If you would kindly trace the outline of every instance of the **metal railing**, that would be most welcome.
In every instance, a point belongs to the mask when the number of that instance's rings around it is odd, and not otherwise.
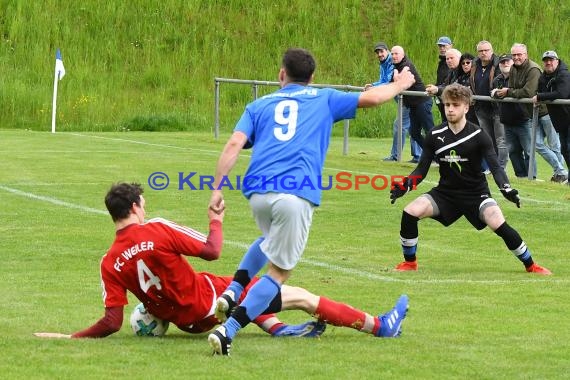
[[[219,136],[219,128],[220,122],[219,115],[220,83],[248,84],[252,86],[253,100],[258,99],[258,86],[279,86],[279,82],[274,81],[247,80],[215,77],[215,115],[214,136],[217,140]],[[405,95],[426,97],[431,96],[424,92],[414,91],[403,91],[398,97],[397,116],[398,114],[397,150],[397,159],[400,163],[402,159],[402,131],[403,127],[402,122],[402,97]],[[534,175],[533,170],[535,159],[536,135],[536,129],[538,124],[539,110],[538,105],[533,105],[531,140],[531,153],[529,160],[528,179],[533,179]],[[532,99],[526,98],[521,99],[513,98],[496,99],[489,96],[484,96],[474,95],[473,98],[478,101],[501,102],[524,103],[533,103]],[[320,88],[332,88],[345,91],[363,91],[364,87],[360,86],[323,84],[311,84],[311,87]],[[344,120],[343,137],[343,155],[348,155],[349,125],[349,120]],[[542,104],[551,104],[570,105],[570,99],[558,99],[556,100],[539,102]]]
[[[217,140],[219,136],[219,107],[220,87],[220,83],[248,84],[252,86],[253,98],[254,100],[258,98],[258,88],[260,85],[267,86],[279,86],[280,82],[274,81],[244,80],[239,79],[221,78],[215,78],[215,115],[214,136]],[[311,84],[311,87],[320,88],[332,88],[345,91],[364,91],[363,87],[348,85],[317,84],[316,84]],[[349,120],[345,119],[343,122],[343,155],[348,155],[348,150]]]

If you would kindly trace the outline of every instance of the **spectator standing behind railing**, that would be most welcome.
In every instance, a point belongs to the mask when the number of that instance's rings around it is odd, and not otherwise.
[[[373,87],[388,83],[392,80],[394,67],[392,61],[392,56],[385,42],[379,42],[374,46],[374,50],[379,62],[379,80],[373,83],[366,84],[363,89],[366,91]],[[390,156],[384,158],[383,161],[398,161],[398,149],[397,147],[399,119],[397,117],[393,124],[393,141]],[[403,105],[402,108],[402,121],[401,152],[405,144],[406,135],[409,133],[410,122],[409,115],[409,109]],[[411,138],[411,150],[412,158],[411,162],[418,162],[421,155],[421,149],[417,143]]]
[[[450,70],[448,65],[447,60],[446,52],[454,47],[451,39],[447,36],[441,36],[436,43],[438,47],[439,58],[438,63],[436,74],[436,78],[435,85],[438,86],[443,85],[444,82],[448,75]],[[446,118],[444,108],[440,98],[438,96],[435,101],[441,116],[442,123],[446,121]]]
[[[504,88],[496,92],[502,97],[506,96],[516,98],[532,98],[537,92],[539,79],[541,75],[540,66],[528,58],[527,49],[526,45],[519,43],[514,43],[511,49],[511,54],[514,62],[511,72],[511,77],[509,81],[509,88]],[[563,159],[560,153],[560,141],[558,135],[554,129],[545,105],[540,105],[538,124],[536,130],[536,150],[549,164],[553,169],[553,175],[550,181],[559,182],[567,181],[567,172],[564,168],[562,161]],[[523,112],[530,118],[527,123],[531,128],[531,120],[533,109],[533,105],[528,103],[522,105]],[[534,168],[534,175],[536,178],[536,168]],[[545,137],[548,141],[548,145],[545,144]]]
[[[525,178],[528,174],[529,161],[531,146],[531,135],[530,120],[522,108],[522,103],[501,102],[497,104],[498,113],[500,117],[500,121],[504,126],[507,145],[510,159],[516,176],[520,178]],[[493,81],[493,89],[490,96],[497,98],[505,98],[504,91],[501,90],[509,87],[510,73],[513,63],[512,57],[509,53],[499,56],[499,64],[500,74],[495,77]],[[535,167],[534,172],[537,172]]]
[[[471,88],[474,95],[489,96],[492,88],[492,83],[495,76],[499,74],[498,62],[498,57],[494,54],[493,47],[489,41],[483,40],[476,45],[477,53],[477,57],[473,62],[471,69]],[[474,107],[475,113],[481,128],[491,136],[496,153],[501,167],[505,168],[507,164],[509,155],[505,138],[505,129],[499,120],[499,116],[495,108],[491,102],[483,101],[477,101]]]
[[[450,84],[457,82],[459,75],[459,65],[461,56],[461,52],[457,49],[451,48],[445,52],[445,61],[448,68],[447,74],[441,83],[431,84],[426,85],[426,91],[429,95],[436,96],[439,100],[445,87]],[[446,122],[446,118],[445,121],[442,117],[442,124]]]
[[[432,101],[430,97],[403,95],[403,104],[410,109],[410,135],[423,149],[423,143],[422,128],[426,134],[434,127],[432,112]],[[407,91],[416,91],[425,92],[426,88],[417,70],[413,64],[405,54],[404,49],[400,46],[394,46],[391,51],[393,63],[396,70],[401,71],[407,66],[415,79],[415,83]]]
[[[570,99],[570,73],[566,64],[560,59],[555,51],[550,50],[545,52],[542,57],[543,66],[544,70],[539,79],[538,89],[538,93],[532,98],[535,104],[541,100]],[[561,146],[561,152],[568,168],[570,168],[570,105],[563,105],[547,104],[546,106],[551,117],[552,123],[559,135]]]
[[[475,58],[471,53],[466,52],[461,55],[460,59],[459,68],[459,72],[457,82],[458,83],[466,87],[471,88],[470,81],[470,74],[473,62]],[[476,116],[473,105],[471,105],[468,112],[466,116],[467,120],[479,126],[479,122]]]

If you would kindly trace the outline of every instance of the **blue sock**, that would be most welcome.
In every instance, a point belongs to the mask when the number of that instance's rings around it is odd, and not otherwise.
[[[242,326],[238,323],[236,319],[232,317],[229,317],[225,323],[223,325],[226,329],[226,337],[230,339],[233,339],[237,332],[238,331],[240,330]]]
[[[268,308],[271,302],[278,293],[281,287],[279,283],[267,275],[263,275],[259,281],[252,286],[244,300],[241,302],[240,307],[244,307],[248,319],[252,320],[259,316],[264,311]],[[223,324],[226,328],[226,336],[232,340],[238,330],[242,328],[239,322],[232,316]]]
[[[260,248],[260,244],[264,241],[264,237],[261,237],[254,241],[244,255],[239,265],[234,279],[226,289],[234,292],[236,302],[238,301],[245,287],[258,272],[265,266],[268,261],[267,258]]]
[[[525,247],[526,248],[525,251],[523,253],[519,254],[516,255],[519,260],[526,266],[524,267],[529,267],[533,262],[531,253],[529,249]]]
[[[411,246],[406,246],[402,245],[403,253],[405,261],[416,261],[416,257],[417,245],[418,244]]]
[[[244,255],[237,269],[247,270],[248,275],[250,279],[252,278],[267,264],[268,260],[266,256],[262,251],[259,245],[264,241],[264,237],[260,237],[249,247],[247,251]]]

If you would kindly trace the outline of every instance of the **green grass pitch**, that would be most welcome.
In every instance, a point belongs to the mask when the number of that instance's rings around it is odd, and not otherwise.
[[[549,182],[550,170],[539,156],[539,181],[511,180],[522,196],[522,209],[503,199],[492,182],[491,187],[508,220],[521,234],[533,252],[536,261],[555,272],[551,277],[528,275],[498,237],[488,230],[476,231],[463,219],[448,229],[431,220],[421,221],[418,254],[420,269],[417,273],[395,273],[390,269],[401,260],[398,225],[403,206],[436,182],[435,167],[416,193],[408,194],[391,206],[388,192],[364,187],[357,191],[325,190],[322,205],[316,212],[307,250],[289,282],[376,314],[388,310],[401,293],[410,295],[410,311],[400,339],[379,339],[348,329],[329,326],[321,339],[274,339],[254,326],[247,327],[235,340],[231,358],[211,357],[205,334],[193,336],[171,327],[164,339],[146,339],[133,336],[126,317],[122,331],[110,337],[96,340],[43,340],[32,336],[32,332],[47,331],[70,333],[94,323],[103,313],[98,264],[114,237],[114,227],[104,208],[103,197],[110,185],[118,180],[144,183],[148,217],[161,216],[206,232],[209,191],[176,189],[178,172],[212,175],[226,136],[217,141],[205,133],[48,133],[17,130],[0,130],[0,275],[1,377],[8,379],[199,378],[294,379],[512,379],[567,378],[570,329],[568,294],[570,272],[568,268],[570,188]],[[350,154],[342,156],[342,139],[333,138],[327,159],[325,176],[348,170],[355,175],[406,175],[412,170],[411,164],[382,162],[392,140],[350,139]],[[239,191],[226,191],[225,245],[221,259],[210,263],[190,258],[192,265],[197,269],[232,275],[247,245],[259,235],[247,203]],[[167,190],[153,190],[146,184],[150,173],[162,171],[172,179]],[[300,312],[283,312],[282,320],[299,323],[309,317]],[[242,174],[249,160],[245,153],[232,174]],[[132,297],[129,312],[138,302]]]

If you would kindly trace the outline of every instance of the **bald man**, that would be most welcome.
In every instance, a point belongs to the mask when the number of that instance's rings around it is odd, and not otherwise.
[[[462,53],[458,50],[453,48],[446,51],[445,56],[447,66],[449,70],[447,75],[441,84],[437,85],[429,84],[431,85],[426,86],[426,92],[433,96],[441,96],[444,89],[449,84],[457,82],[459,75],[459,64]]]
[[[422,134],[422,128],[426,134],[434,127],[432,112],[432,101],[430,97],[422,96],[417,96],[403,95],[403,104],[410,109],[410,135],[422,148],[424,138]],[[407,91],[425,92],[426,88],[421,78],[419,73],[413,64],[405,54],[404,49],[400,46],[396,45],[391,50],[393,63],[396,70],[401,71],[404,67],[408,67],[415,79],[415,83]]]

